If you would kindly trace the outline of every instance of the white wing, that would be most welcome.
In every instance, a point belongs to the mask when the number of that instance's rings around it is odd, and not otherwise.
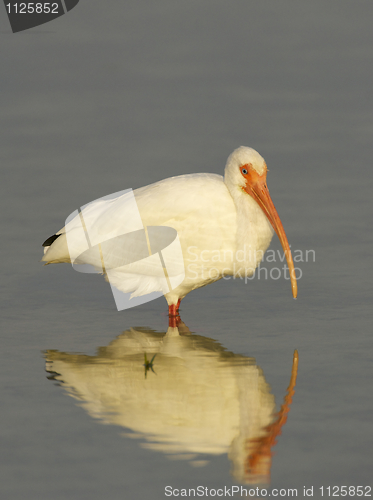
[[[42,260],[48,263],[63,262],[73,262],[77,264],[92,264],[95,269],[108,274],[110,283],[123,292],[131,292],[136,296],[158,291],[166,293],[183,282],[185,269],[187,288],[193,289],[201,279],[201,263],[211,260],[213,252],[230,250],[234,249],[236,230],[236,208],[221,176],[210,174],[193,174],[168,179],[118,196],[97,200],[83,207],[80,214],[76,213],[58,234],[62,234],[47,250]],[[176,230],[179,244],[169,245],[161,251],[149,258],[149,253],[142,253],[144,242],[132,248],[132,253],[138,255],[138,259],[120,266],[116,258],[120,235],[137,232],[149,227],[166,226]],[[165,279],[164,266],[168,271]],[[222,264],[217,262],[217,268]],[[104,247],[104,260],[102,253]]]

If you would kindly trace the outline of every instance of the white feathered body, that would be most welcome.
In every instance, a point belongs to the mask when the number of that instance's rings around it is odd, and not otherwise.
[[[258,204],[237,185],[228,182],[222,176],[211,174],[191,174],[170,178],[135,190],[134,195],[143,226],[167,226],[176,229],[180,241],[185,271],[185,277],[181,284],[165,295],[169,304],[175,304],[191,291],[229,275],[240,277],[251,276],[269,245],[273,234],[273,229]],[[123,292],[130,292],[135,296],[160,290],[159,275],[148,271],[146,279],[137,262],[128,266],[116,268],[110,275],[110,283]],[[120,218],[128,220],[136,217],[131,212],[125,194],[109,201],[104,210],[100,207],[92,224],[101,231],[105,229],[107,235],[116,230]],[[43,260],[48,263],[71,262],[71,257],[66,243],[66,227],[57,233],[62,235],[46,248]],[[95,203],[103,203],[99,200],[92,203],[91,211],[95,213]],[[75,252],[80,253],[79,247]]]

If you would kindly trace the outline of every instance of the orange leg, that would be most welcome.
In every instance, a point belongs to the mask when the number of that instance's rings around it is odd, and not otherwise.
[[[181,299],[179,299],[177,303],[178,304],[170,305],[169,308],[169,316],[179,316],[179,310]]]
[[[179,310],[181,299],[179,299],[177,303],[178,304],[170,305],[169,308],[169,327],[177,327],[181,320],[179,314]]]

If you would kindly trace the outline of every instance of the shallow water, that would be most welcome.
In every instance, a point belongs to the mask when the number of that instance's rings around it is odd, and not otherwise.
[[[13,36],[4,15],[0,20],[1,106],[2,299],[0,492],[2,498],[165,498],[165,487],[218,489],[257,481],[246,466],[267,436],[278,440],[263,457],[268,488],[297,488],[301,498],[304,486],[314,488],[313,498],[321,498],[320,486],[371,486],[372,454],[372,345],[371,196],[372,78],[373,38],[371,27],[372,3],[339,1],[294,4],[289,1],[248,5],[241,2],[133,2],[109,6],[95,0],[48,24]],[[40,243],[63,226],[66,217],[83,204],[121,189],[137,187],[169,176],[201,171],[222,173],[228,154],[240,144],[253,146],[265,157],[269,168],[268,185],[302,272],[298,299],[294,302],[287,279],[266,279],[265,272],[284,264],[266,258],[261,274],[251,281],[224,280],[189,294],[182,302],[181,317],[186,325],[180,337],[167,333],[166,303],[163,298],[117,313],[108,284],[98,276],[78,274],[68,265],[42,267]],[[295,348],[299,354],[298,376],[287,419],[278,435],[269,426],[277,419],[289,386]],[[153,365],[145,374],[144,351]],[[281,247],[275,239],[270,248],[276,251]]]

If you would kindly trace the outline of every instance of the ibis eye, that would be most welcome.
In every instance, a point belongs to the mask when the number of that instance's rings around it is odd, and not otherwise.
[[[244,168],[243,170],[242,168],[242,174],[246,175],[248,172],[248,170]]]

